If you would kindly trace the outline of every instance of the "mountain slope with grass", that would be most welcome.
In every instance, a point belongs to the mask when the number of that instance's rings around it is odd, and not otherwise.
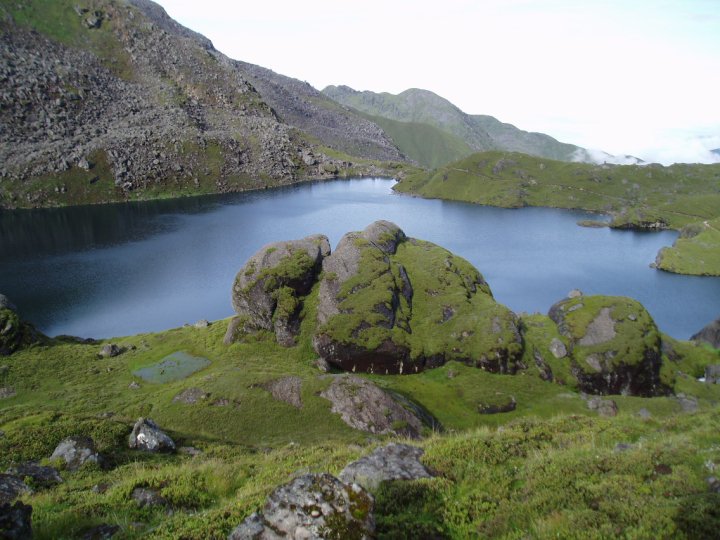
[[[678,230],[686,226],[685,239],[678,240],[676,247],[660,256],[658,264],[664,270],[693,274],[720,275],[716,254],[717,248],[712,221],[720,216],[720,164],[676,164],[668,167],[654,164],[648,166],[570,163],[539,158],[518,153],[482,152],[433,171],[410,175],[395,186],[396,191],[432,198],[455,200],[502,207],[540,206],[581,209],[610,214],[610,227],[655,230],[669,228]],[[681,263],[677,261],[680,252],[684,253]],[[689,238],[696,232],[697,238]]]
[[[265,97],[255,86],[258,69],[233,61],[214,49],[210,41],[172,21],[161,7],[148,0],[33,0],[29,2],[0,1],[0,50],[3,87],[0,97],[0,207],[26,207],[91,203],[243,190],[291,183],[312,178],[329,178],[351,174],[391,174],[396,171],[373,160],[403,160],[379,127],[310,92],[305,93],[321,103],[316,109],[302,109],[311,118],[302,125],[277,104],[274,92]],[[308,99],[297,91],[297,81],[283,79],[284,90],[303,103]],[[335,123],[338,127],[330,133],[313,133],[312,125]]]
[[[346,86],[328,86],[322,92],[342,104],[367,114],[403,123],[395,127],[395,135],[391,135],[402,151],[410,155],[405,141],[415,129],[416,124],[426,124],[437,128],[463,141],[471,150],[464,155],[479,151],[495,150],[515,151],[552,159],[568,161],[594,161],[588,152],[575,145],[562,143],[547,135],[523,131],[510,124],[503,123],[491,116],[467,114],[445,99],[427,90],[409,89],[397,95],[354,90]],[[443,165],[459,158],[456,152],[443,152],[440,159],[433,161]],[[428,147],[432,144],[428,139],[424,147]],[[398,137],[400,126],[404,132]]]

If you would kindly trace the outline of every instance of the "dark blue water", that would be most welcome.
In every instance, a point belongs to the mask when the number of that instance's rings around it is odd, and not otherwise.
[[[662,330],[678,338],[687,338],[720,314],[720,279],[666,274],[649,268],[659,248],[674,242],[675,232],[642,233],[578,227],[575,222],[592,216],[586,213],[537,208],[508,210],[397,195],[391,192],[392,180],[366,179],[312,184],[253,193],[105,206],[25,211],[0,212],[0,291],[15,301],[24,316],[50,335],[69,334],[90,337],[108,337],[168,329],[203,318],[214,320],[231,315],[230,290],[234,276],[247,259],[265,243],[320,233],[329,235],[333,247],[346,231],[361,229],[378,218],[394,221],[410,236],[431,240],[470,260],[483,273],[498,300],[518,312],[544,312],[575,287],[589,294],[627,295],[636,298],[647,307]]]

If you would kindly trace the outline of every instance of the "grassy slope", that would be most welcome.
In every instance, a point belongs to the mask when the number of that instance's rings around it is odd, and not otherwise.
[[[681,236],[672,247],[664,248],[659,254],[656,264],[658,268],[672,272],[687,274],[720,276],[720,218],[693,224],[683,229]]]
[[[376,438],[346,427],[317,394],[331,382],[311,365],[315,357],[310,345],[317,300],[315,290],[305,303],[305,317],[298,347],[283,350],[268,333],[228,347],[221,344],[226,324],[223,320],[203,329],[189,327],[113,340],[120,345],[137,347],[113,359],[97,360],[99,346],[60,342],[23,351],[3,359],[0,386],[14,386],[18,396],[0,401],[0,470],[13,461],[46,458],[65,435],[91,434],[114,467],[109,473],[91,469],[64,474],[66,482],[60,487],[23,498],[34,507],[34,527],[38,538],[73,537],[93,523],[108,522],[123,526],[121,538],[152,537],[223,538],[243,517],[258,509],[272,488],[302,470],[338,472],[345,464],[379,443]],[[692,374],[678,377],[677,389],[699,397],[700,412],[693,418],[676,417],[681,408],[675,399],[614,396],[621,414],[614,420],[597,420],[572,387],[540,381],[530,353],[534,347],[544,347],[557,332],[545,317],[536,316],[525,323],[532,328],[524,361],[531,368],[515,376],[492,374],[454,362],[417,375],[369,377],[378,384],[417,401],[441,422],[449,433],[425,441],[427,463],[443,475],[440,479],[385,488],[378,494],[380,536],[401,537],[402,527],[420,536],[427,526],[457,539],[472,536],[474,531],[500,538],[519,530],[542,536],[562,533],[576,520],[594,519],[606,534],[610,526],[634,527],[646,537],[678,529],[684,504],[698,511],[707,503],[703,482],[703,461],[720,459],[720,452],[711,444],[719,426],[714,404],[720,399],[720,386],[707,386],[694,380],[706,363],[718,362],[717,352],[673,341],[674,348],[690,354],[686,362],[670,368]],[[132,422],[140,415],[152,417],[180,443],[202,448],[202,456],[144,456],[123,448]],[[161,384],[141,383],[141,389],[128,389],[134,369],[152,364],[178,349],[211,359],[211,365],[183,380]],[[288,374],[302,378],[303,409],[276,401],[258,385]],[[163,510],[138,509],[128,495],[138,486],[157,487],[176,510],[171,516]],[[478,404],[492,403],[501,394],[515,396],[519,407],[513,412],[495,415],[478,415]],[[172,397],[188,387],[199,387],[212,395],[195,406],[172,402]],[[619,512],[616,499],[621,493],[625,504],[646,509],[647,519],[632,512]],[[619,457],[611,451],[616,442],[640,442],[636,449]],[[641,407],[651,411],[654,420],[640,421],[634,415]],[[673,472],[660,476],[653,471],[659,463],[668,464]],[[91,491],[101,481],[110,484],[105,495]],[[226,399],[228,406],[212,405],[217,399]]]
[[[425,197],[456,200],[503,207],[544,206],[581,209],[609,213],[613,216],[612,227],[641,227],[658,222],[668,227],[678,229],[720,216],[720,165],[698,165],[678,164],[667,167],[658,165],[642,166],[596,165],[555,161],[516,153],[482,152],[433,171],[410,175],[395,187],[396,191],[421,195]],[[671,250],[662,268],[671,271],[720,275],[720,267],[717,263],[717,229],[711,229],[688,241],[679,241],[676,252]],[[677,262],[682,253],[684,263]]]

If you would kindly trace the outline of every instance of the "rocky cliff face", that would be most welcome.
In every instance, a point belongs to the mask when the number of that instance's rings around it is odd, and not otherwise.
[[[0,206],[37,206],[51,203],[100,202],[126,198],[136,192],[217,192],[248,189],[336,175],[352,164],[330,158],[313,148],[306,135],[281,120],[237,63],[215,50],[209,40],[175,23],[158,5],[148,0],[82,0],[78,2],[59,0],[49,8],[37,2],[16,3],[0,7],[0,155]],[[389,143],[382,141],[388,151],[374,153],[378,158],[400,158]],[[370,126],[359,126],[358,131],[367,130],[367,141],[383,136]]]

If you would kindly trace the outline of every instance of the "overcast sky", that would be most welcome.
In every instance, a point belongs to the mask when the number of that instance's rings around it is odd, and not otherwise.
[[[526,130],[545,132],[563,141],[616,154],[627,153],[656,162],[714,161],[708,149],[720,147],[720,0],[473,0],[301,0],[224,1],[220,0],[159,0],[171,17],[210,38],[218,50],[235,59],[244,60],[305,81],[319,89],[331,84],[344,84],[360,90],[397,93],[412,87],[432,90],[471,114],[488,114]]]

